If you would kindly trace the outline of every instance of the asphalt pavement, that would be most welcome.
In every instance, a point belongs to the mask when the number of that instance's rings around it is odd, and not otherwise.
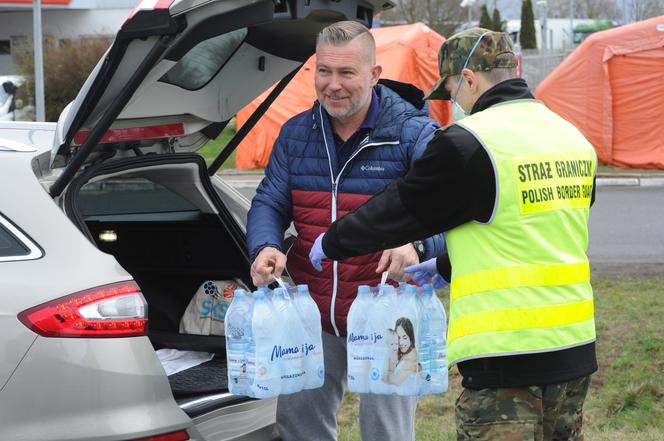
[[[664,186],[605,186],[598,188],[595,202],[590,212],[590,239],[588,252],[594,276],[656,276],[664,278]]]

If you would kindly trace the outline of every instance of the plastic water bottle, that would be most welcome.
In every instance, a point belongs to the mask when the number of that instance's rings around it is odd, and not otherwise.
[[[250,306],[250,308],[246,316],[246,323],[247,328],[245,332],[248,337],[246,351],[246,369],[248,381],[248,393],[253,394],[253,385],[255,380],[256,366],[256,348],[252,322],[254,303],[254,299],[253,295],[249,296],[250,292],[246,292],[247,296],[246,297]]]
[[[448,387],[448,375],[446,359],[446,316],[444,307],[438,297],[435,295],[433,286],[429,284],[424,286],[426,311],[429,318],[428,322],[430,341],[430,363],[429,370],[431,374],[430,393],[440,393],[446,391]]]
[[[249,355],[251,350],[254,349],[251,326],[252,304],[251,300],[241,288],[234,291],[234,298],[228,310],[225,325],[228,380],[229,388],[230,392],[236,395],[243,395],[248,396],[252,394],[250,388],[253,378],[253,374],[249,367]]]
[[[413,337],[414,341],[411,342],[415,351],[417,351],[417,360],[420,360],[421,343],[420,338],[421,307],[417,299],[417,287],[413,285],[407,285],[397,299],[398,307],[404,317],[410,318],[413,328]],[[418,394],[420,379],[420,375],[413,375],[402,383],[399,387],[399,393],[403,395],[410,395],[414,396]]]
[[[384,375],[386,372],[386,365],[388,362],[388,345],[389,341],[388,328],[385,324],[391,322],[385,318],[388,317],[397,305],[397,293],[393,286],[384,283],[382,290],[373,300],[367,321],[369,330],[368,337],[371,347],[371,352],[369,357],[371,360],[369,388],[371,393],[380,394],[392,394],[395,390],[394,386],[384,381]]]
[[[366,327],[368,312],[368,307],[372,301],[370,287],[367,285],[362,285],[358,287],[358,294],[351,306],[347,319],[349,332],[347,338],[347,381],[350,390],[360,393],[367,393],[370,391],[369,386],[369,380],[371,361],[371,344],[369,337],[366,333]]]
[[[430,393],[431,379],[432,336],[430,326],[431,320],[434,318],[430,316],[429,305],[432,292],[425,286],[418,300],[420,311],[419,351],[419,361],[422,371],[420,377],[420,387],[417,395],[424,395]]]
[[[258,287],[257,290],[258,292],[262,292],[269,301],[271,301],[273,296],[273,292],[266,286],[261,286],[263,287]]]
[[[290,394],[303,390],[305,381],[305,354],[306,348],[302,343],[305,333],[304,327],[299,317],[299,313],[294,304],[295,300],[282,288],[276,288],[273,292],[272,302],[274,309],[273,313],[277,322],[281,324],[279,329],[274,329],[272,347],[271,359],[278,367],[280,375],[280,389],[282,394]]]
[[[257,290],[254,294],[254,305],[252,319],[252,325],[253,333],[256,349],[256,370],[254,382],[252,389],[255,397],[260,398],[264,398],[278,395],[281,391],[279,390],[280,378],[279,366],[275,361],[272,350],[274,346],[275,334],[280,329],[283,324],[279,322],[270,301],[263,292]]]
[[[320,312],[317,305],[310,295],[307,285],[298,285],[294,293],[294,303],[304,329],[304,368],[305,372],[304,389],[311,389],[323,386],[325,372],[322,343],[321,339],[322,331]]]

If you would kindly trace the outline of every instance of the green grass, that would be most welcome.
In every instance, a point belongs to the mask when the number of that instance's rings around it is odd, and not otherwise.
[[[660,279],[599,279],[594,281],[599,371],[593,375],[591,386],[584,408],[585,441],[664,441],[664,281]],[[416,424],[416,440],[421,441],[456,440],[454,420],[454,402],[460,393],[460,377],[455,367],[450,372],[450,390],[443,395],[425,396],[418,401]],[[339,441],[360,441],[358,415],[359,395],[348,392],[339,415]],[[448,291],[438,291],[445,304],[449,295]]]
[[[200,154],[203,157],[208,165],[214,160],[233,136],[235,133],[235,128],[229,124],[220,134],[216,139],[211,140],[196,153]],[[236,151],[234,151],[221,167],[220,170],[231,168],[235,168],[235,163]]]
[[[612,439],[664,440],[664,283],[657,279],[635,279],[622,281],[600,280],[593,283],[596,294],[596,317],[598,336],[598,357],[600,372],[594,376],[586,407],[587,426],[590,439]]]

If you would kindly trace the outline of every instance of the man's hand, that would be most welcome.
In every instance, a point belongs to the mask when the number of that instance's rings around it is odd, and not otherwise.
[[[405,268],[405,272],[412,274],[413,279],[417,284],[421,286],[429,282],[431,282],[435,288],[442,288],[448,285],[448,284],[438,272],[437,265],[437,258],[432,258],[422,263]]]
[[[416,251],[412,244],[407,244],[403,246],[383,251],[382,255],[375,273],[381,273],[387,270],[389,277],[395,280],[407,282],[412,278],[412,275],[404,272],[405,267],[419,263],[419,259]]]
[[[264,247],[259,253],[252,264],[250,273],[252,278],[253,284],[258,287],[267,285],[271,283],[275,280],[275,277],[280,277],[285,268],[287,259],[283,253],[274,247]]]
[[[309,258],[311,262],[313,267],[318,271],[322,271],[322,266],[321,261],[327,258],[323,250],[322,245],[322,241],[325,233],[321,233],[317,238],[314,243],[311,249],[309,254]]]

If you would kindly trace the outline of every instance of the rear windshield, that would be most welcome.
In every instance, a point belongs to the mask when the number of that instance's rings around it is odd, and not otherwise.
[[[85,220],[118,220],[122,221],[169,220],[187,220],[197,218],[200,213],[199,209],[178,193],[160,184],[144,178],[126,177],[128,178],[114,178],[88,183],[84,185],[79,193],[79,209]]]
[[[198,44],[192,49],[163,76],[160,81],[178,86],[188,90],[197,90],[206,85],[219,71],[244,40],[247,34],[247,29],[243,28],[232,32],[213,37]]]

